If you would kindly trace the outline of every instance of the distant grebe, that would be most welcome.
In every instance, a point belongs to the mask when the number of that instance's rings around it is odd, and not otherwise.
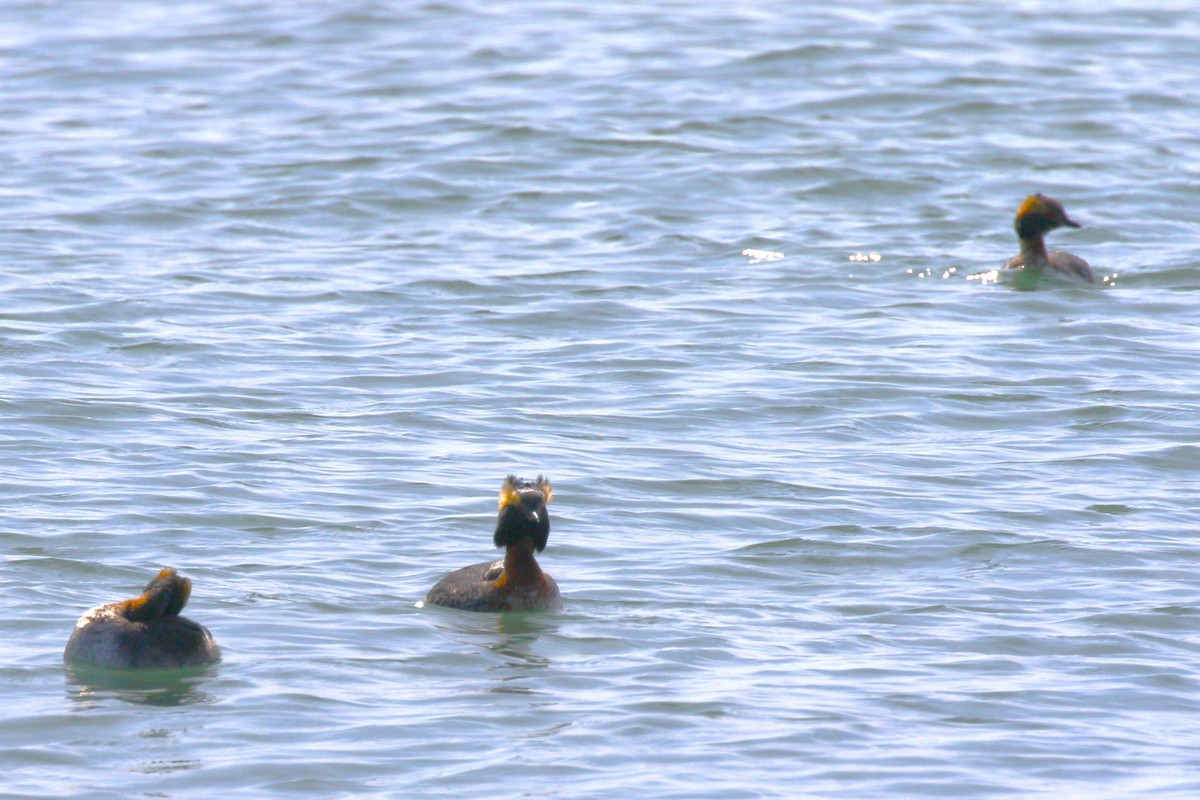
[[[1060,202],[1039,193],[1026,198],[1019,208],[1014,220],[1014,227],[1020,240],[1021,253],[1005,263],[1007,269],[1023,269],[1035,279],[1045,273],[1047,267],[1055,274],[1094,283],[1093,273],[1085,260],[1065,251],[1046,252],[1043,236],[1049,232],[1064,225],[1077,228],[1082,226],[1069,218]]]
[[[547,544],[550,522],[547,507],[552,495],[550,481],[540,475],[535,481],[525,481],[510,475],[503,482],[499,502],[500,509],[494,536],[494,546],[506,548],[503,561],[480,563],[454,571],[437,583],[425,597],[425,603],[464,610],[483,611],[557,610],[562,607],[559,590],[554,580],[540,569],[533,552],[541,552]]]
[[[174,668],[209,663],[219,659],[219,649],[208,630],[204,626],[178,615],[190,598],[191,582],[170,567],[159,572],[138,597],[92,608],[79,619],[65,649],[64,660],[70,664],[84,664],[115,669],[138,668]]]

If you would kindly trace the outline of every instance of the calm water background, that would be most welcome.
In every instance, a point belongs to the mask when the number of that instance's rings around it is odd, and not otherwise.
[[[984,797],[1200,797],[1200,512],[1200,310],[1200,12],[1193,3],[850,2],[823,9],[794,3],[339,2],[66,2],[6,2],[0,21],[0,411],[0,548],[0,793],[7,797],[548,797],[745,798]],[[60,653],[75,619],[87,606],[132,595],[164,564],[194,578],[190,610],[224,645],[224,662],[200,675],[111,685],[64,673]],[[567,608],[559,615],[488,616],[416,607],[425,590],[448,570],[488,558],[499,482],[508,471],[554,478],[553,535],[542,562],[562,586]],[[1057,195],[1086,227],[1052,236],[1112,279],[1102,287],[1049,286],[1030,293],[964,279],[1016,253],[1010,218],[1023,195]],[[743,248],[778,250],[785,258],[751,264]]]

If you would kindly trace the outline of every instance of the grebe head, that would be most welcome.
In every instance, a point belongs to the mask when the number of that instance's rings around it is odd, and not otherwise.
[[[1039,193],[1027,197],[1018,209],[1014,222],[1014,227],[1018,236],[1023,239],[1042,235],[1061,226],[1080,228],[1080,224],[1068,218],[1062,203],[1057,200]]]
[[[539,553],[546,547],[550,528],[550,522],[547,507],[552,495],[550,480],[540,475],[533,481],[527,481],[510,474],[503,483],[499,500],[499,514],[493,542],[497,548],[518,542],[525,537],[531,538],[536,549]]]
[[[173,568],[164,568],[147,585],[141,595],[125,602],[123,610],[125,618],[132,621],[143,622],[178,616],[190,598],[191,580],[180,575]]]

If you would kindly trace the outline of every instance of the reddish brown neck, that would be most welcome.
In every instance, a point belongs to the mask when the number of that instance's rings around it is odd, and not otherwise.
[[[1026,266],[1043,266],[1048,260],[1048,256],[1044,242],[1043,234],[1033,234],[1028,236],[1020,238],[1021,249],[1020,254]]]
[[[534,548],[532,540],[527,537],[522,537],[519,541],[507,545],[504,560],[504,570],[507,584],[528,584],[540,582],[543,574],[534,556]]]

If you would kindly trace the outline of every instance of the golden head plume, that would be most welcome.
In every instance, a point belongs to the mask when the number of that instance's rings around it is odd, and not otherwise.
[[[499,495],[499,507],[502,509],[510,505],[520,502],[521,492],[525,490],[536,489],[544,495],[545,502],[549,504],[552,494],[552,489],[549,479],[539,474],[535,481],[525,481],[510,474],[505,479]]]
[[[1042,204],[1044,197],[1041,193],[1030,195],[1022,202],[1017,211],[1016,216],[1019,217],[1032,212]]]

